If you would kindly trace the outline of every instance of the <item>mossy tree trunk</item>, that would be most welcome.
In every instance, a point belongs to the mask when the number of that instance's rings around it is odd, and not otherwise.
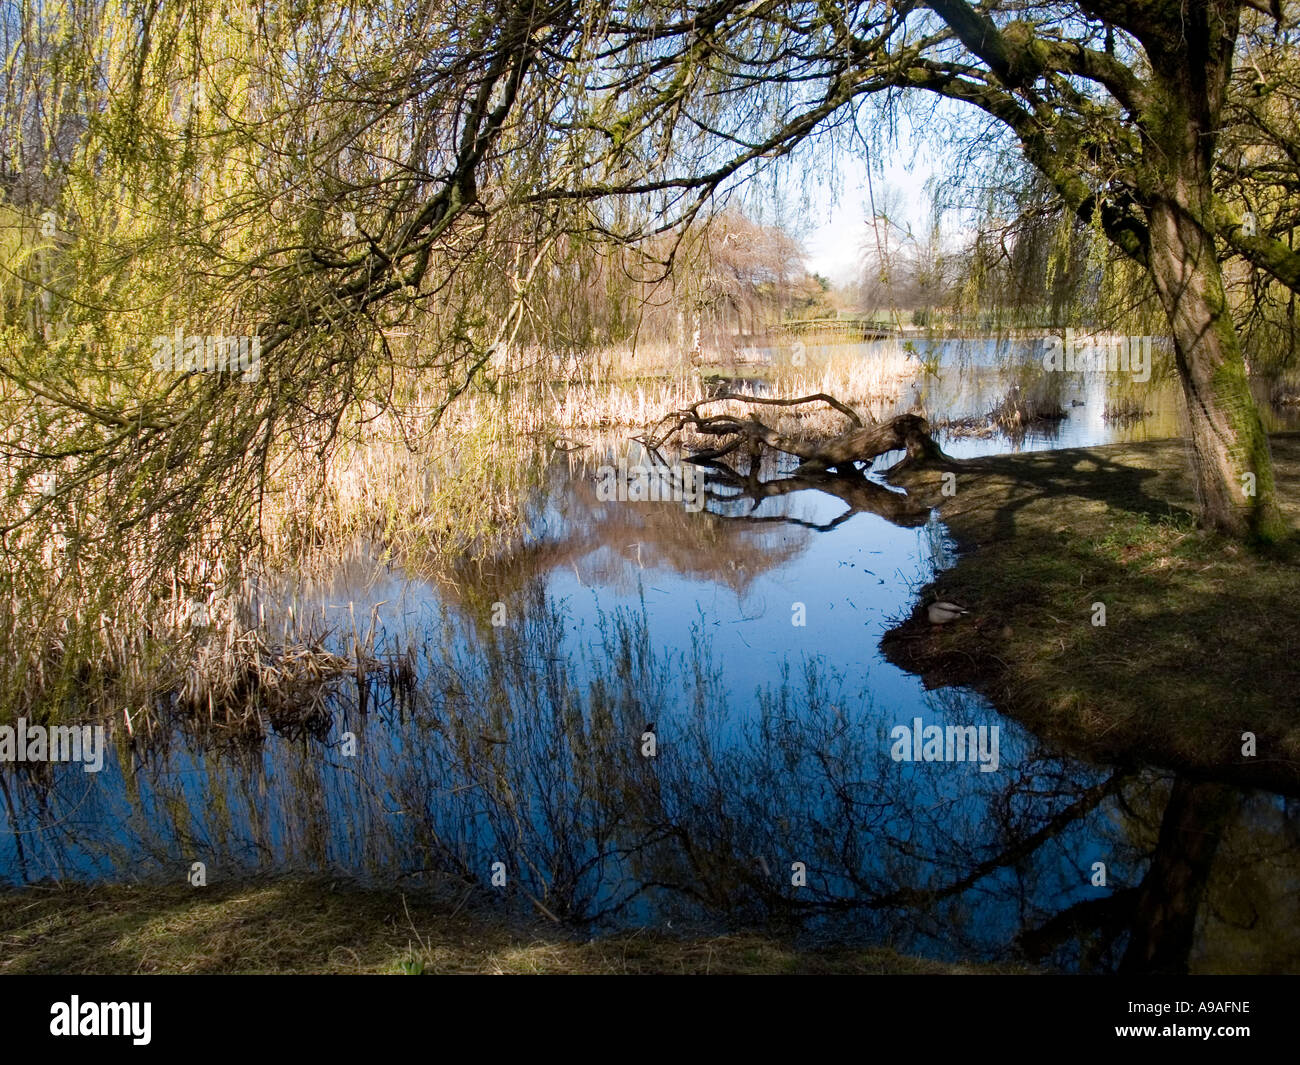
[[[1230,70],[1239,8],[1233,3],[1192,5],[1145,45],[1153,67],[1149,107],[1141,122],[1151,141],[1142,166],[1150,190],[1148,267],[1170,324],[1177,364],[1187,404],[1191,449],[1203,524],[1233,536],[1270,540],[1285,535],[1286,526],[1277,505],[1268,439],[1250,389],[1245,361],[1229,308],[1214,237],[1212,172],[1216,134]]]

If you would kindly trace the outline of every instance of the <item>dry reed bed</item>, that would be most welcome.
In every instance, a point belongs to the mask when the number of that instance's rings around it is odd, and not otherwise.
[[[331,634],[320,622],[292,619],[275,634],[251,608],[256,599],[250,579],[230,580],[221,566],[214,569],[227,583],[211,580],[214,568],[201,559],[161,597],[121,595],[110,611],[77,597],[76,586],[54,581],[39,616],[16,599],[0,602],[0,641],[8,647],[0,671],[5,690],[0,720],[24,716],[32,721],[99,722],[134,737],[141,731],[152,737],[174,717],[245,738],[276,730],[324,729],[329,722],[327,703],[331,689],[345,678],[364,686],[371,674],[387,671],[390,681],[409,682],[409,664],[374,654],[374,624],[363,638],[354,632],[346,655],[325,649]],[[206,582],[194,582],[202,573],[210,576]]]
[[[518,377],[494,381],[495,390],[468,393],[438,417],[438,390],[432,387],[403,411],[364,411],[365,432],[342,446],[325,472],[290,465],[273,485],[261,539],[268,557],[296,567],[306,563],[304,555],[337,554],[362,536],[380,544],[394,557],[419,558],[430,564],[457,558],[488,559],[517,543],[526,530],[520,519],[525,498],[542,477],[550,443],[568,447],[601,445],[612,431],[644,432],[665,414],[707,399],[717,389],[692,368],[665,365],[659,353],[632,358],[620,378],[607,377],[608,359],[596,359],[582,376],[561,382],[544,378],[535,362]],[[896,406],[903,386],[920,368],[898,345],[883,345],[868,358],[854,352],[809,353],[807,366],[777,365],[760,385],[750,381],[732,387],[732,391],[800,396],[822,391],[838,396],[871,417],[882,417]],[[824,437],[844,430],[843,416],[826,407],[768,412],[781,432]],[[720,402],[712,410],[746,411],[742,403]],[[686,437],[687,444],[705,447],[707,439]],[[666,372],[649,380],[636,374]]]
[[[308,447],[280,456],[270,478],[255,540],[216,526],[198,529],[166,588],[151,587],[148,537],[143,535],[122,567],[127,577],[119,586],[90,588],[81,579],[53,512],[8,539],[9,556],[31,560],[0,602],[0,642],[5,645],[0,715],[109,720],[134,731],[174,712],[224,729],[250,730],[319,723],[332,684],[385,670],[401,678],[402,664],[377,659],[355,635],[349,655],[324,650],[324,632],[283,631],[274,639],[253,609],[253,583],[271,573],[325,572],[362,538],[376,545],[379,554],[426,571],[463,558],[489,560],[526,536],[525,500],[544,475],[553,451],[545,445],[606,447],[619,439],[619,430],[643,431],[666,413],[705,399],[716,388],[674,352],[644,350],[607,354],[582,364],[582,372],[562,382],[548,380],[549,364],[466,395],[441,412],[445,389],[436,380],[412,386],[402,410],[361,410],[323,470]],[[811,352],[804,367],[781,363],[769,368],[761,384],[743,383],[737,389],[794,395],[826,391],[877,417],[886,412],[919,366],[895,344],[864,356],[854,351]],[[776,423],[782,432],[823,436],[844,430],[844,416],[826,408],[781,412]],[[9,493],[7,510],[48,504],[37,486]]]

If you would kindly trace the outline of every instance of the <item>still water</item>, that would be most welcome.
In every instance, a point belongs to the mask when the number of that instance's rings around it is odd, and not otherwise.
[[[1176,779],[1157,771],[1086,764],[1045,746],[970,691],[931,690],[882,658],[879,638],[913,609],[918,588],[956,560],[942,525],[932,518],[898,525],[847,497],[813,489],[753,494],[715,479],[706,506],[603,499],[601,467],[647,460],[636,443],[555,455],[530,504],[525,544],[489,565],[417,577],[382,561],[364,544],[322,582],[292,579],[264,589],[265,612],[322,620],[343,652],[355,634],[372,633],[375,653],[403,669],[338,686],[317,729],[249,744],[221,742],[181,727],[148,748],[119,741],[98,775],[65,765],[36,776],[4,769],[0,877],[20,884],[48,879],[179,880],[200,860],[211,882],[285,873],[329,873],[404,889],[462,884],[511,906],[585,927],[774,928],[813,941],[873,943],[937,958],[1026,959],[1066,969],[1107,971],[1139,956],[1184,959],[1195,969],[1260,972],[1300,969],[1296,800]],[[943,447],[959,456],[1147,439],[1177,434],[1177,389],[1165,382],[1140,390],[1145,417],[1116,424],[1101,417],[1115,384],[1080,374],[1059,386],[1069,418],[1014,436],[949,436]],[[1016,381],[998,352],[957,345],[897,402],[956,419],[984,414]],[[996,741],[996,760],[896,760],[900,735],[932,725],[980,728]],[[1218,833],[1218,855],[1190,871],[1205,894],[1170,888],[1191,837]],[[791,473],[779,464],[764,470],[770,483]]]

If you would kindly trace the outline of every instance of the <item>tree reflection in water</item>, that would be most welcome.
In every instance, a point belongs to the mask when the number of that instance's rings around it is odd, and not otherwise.
[[[27,884],[50,878],[176,879],[201,859],[211,880],[314,871],[463,895],[580,926],[767,927],[811,941],[870,942],[937,957],[1016,960],[1081,971],[1284,971],[1296,969],[1298,859],[1296,801],[1133,767],[1091,767],[1049,750],[963,689],[922,692],[906,707],[880,698],[861,667],[837,667],[828,653],[787,660],[776,681],[714,652],[716,627],[678,612],[675,643],[655,639],[645,604],[598,611],[584,630],[548,588],[550,574],[572,570],[580,581],[638,589],[643,566],[724,583],[741,595],[763,574],[794,561],[816,535],[865,512],[913,528],[929,515],[866,477],[762,468],[746,473],[715,463],[708,468],[709,511],[695,515],[673,507],[601,504],[581,463],[531,517],[543,532],[485,569],[437,576],[439,611],[410,629],[397,667],[338,689],[315,733],[234,736],[182,719],[148,739],[116,734],[116,757],[98,777],[64,766],[0,767],[0,876]],[[888,732],[917,713],[936,724],[999,726],[1002,738],[999,771],[983,774],[976,763],[894,763]],[[845,503],[843,514],[800,512],[787,501],[805,492]],[[493,602],[507,603],[512,624],[496,628],[488,621]],[[654,723],[656,755],[644,757],[642,735]],[[504,890],[489,884],[494,862],[508,871]],[[1093,886],[1096,862],[1105,863],[1107,885]]]
[[[271,737],[213,747],[177,727],[168,744],[121,750],[128,772],[114,766],[98,780],[64,765],[4,774],[8,834],[0,845],[0,867],[15,881],[80,875],[172,877],[191,860],[204,859],[213,879],[295,870],[340,871],[377,882],[475,887],[486,898],[492,862],[504,861],[509,877],[502,901],[592,928],[677,922],[713,927],[763,926],[809,938],[878,942],[939,956],[1034,960],[1070,969],[1161,971],[1294,962],[1296,851],[1278,849],[1278,832],[1295,841],[1294,803],[1144,771],[1099,769],[1054,756],[1005,721],[1000,771],[982,774],[973,763],[894,763],[887,734],[896,721],[863,687],[816,660],[745,701],[723,687],[703,630],[687,656],[655,650],[643,615],[627,611],[603,618],[599,637],[577,656],[565,645],[566,614],[535,589],[523,625],[484,632],[446,627],[419,649],[419,683],[404,692],[374,681],[364,715],[355,693],[339,693],[329,736]],[[931,719],[972,724],[990,713],[959,691],[933,695]],[[656,724],[657,756],[643,758],[641,737],[648,721]],[[341,756],[339,740],[346,730],[358,735],[358,757]],[[1106,862],[1108,887],[1092,887],[1091,866]],[[793,886],[791,866],[806,867],[806,885]]]

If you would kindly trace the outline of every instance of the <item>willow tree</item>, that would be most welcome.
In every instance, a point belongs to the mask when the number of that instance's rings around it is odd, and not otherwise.
[[[1232,535],[1274,539],[1287,531],[1276,502],[1269,444],[1249,387],[1246,365],[1227,301],[1220,259],[1237,254],[1293,291],[1300,285],[1300,256],[1274,233],[1252,226],[1216,191],[1221,133],[1244,11],[1273,20],[1283,35],[1281,8],[1232,0],[1083,0],[1073,3],[936,0],[836,5],[793,3],[723,3],[673,6],[673,15],[641,3],[614,10],[604,30],[608,54],[624,60],[634,71],[613,82],[620,99],[616,120],[606,128],[612,155],[624,154],[631,135],[642,136],[637,158],[654,162],[641,181],[616,180],[548,192],[553,196],[714,193],[745,171],[855,117],[864,99],[911,91],[932,94],[977,110],[1013,135],[1025,159],[1045,177],[1065,207],[1098,231],[1150,277],[1168,322],[1186,401],[1196,484],[1205,525]],[[1279,161],[1294,179],[1297,159]],[[689,220],[698,207],[690,201],[680,214]]]
[[[377,278],[398,285],[387,264],[405,260],[417,281],[429,263],[427,218],[447,225],[456,212],[496,201],[523,210],[578,203],[591,230],[625,239],[695,223],[708,202],[801,146],[832,140],[863,118],[863,108],[921,92],[973,109],[1009,133],[1069,211],[1099,232],[1146,274],[1162,302],[1185,395],[1194,473],[1205,524],[1230,535],[1273,539],[1287,532],[1277,504],[1270,452],[1226,296],[1221,259],[1237,254],[1291,290],[1300,286],[1300,256],[1271,229],[1248,225],[1235,199],[1215,193],[1223,168],[1219,145],[1244,15],[1285,35],[1281,8],[1233,0],[1080,0],[1073,2],[918,0],[829,4],[783,0],[711,0],[703,3],[630,0],[612,4],[526,2],[486,4],[499,28],[484,45],[483,79],[467,115],[459,162],[440,179],[441,199],[366,266],[366,279],[346,290],[351,298],[369,299]],[[494,136],[516,145],[496,187],[481,179],[480,152]]]
[[[1237,190],[1259,178],[1239,168],[1227,179],[1219,142],[1244,10],[1254,29],[1270,18],[1235,1],[1085,0],[1063,3],[876,0],[832,4],[798,0],[364,0],[197,0],[169,6],[147,0],[47,0],[28,9],[51,27],[48,47],[22,46],[27,82],[0,82],[9,158],[43,169],[26,210],[28,230],[50,205],[60,219],[56,245],[22,261],[49,265],[20,283],[40,292],[47,328],[35,333],[9,318],[0,373],[17,408],[0,448],[26,474],[59,467],[56,503],[6,514],[5,534],[79,495],[77,514],[97,514],[105,559],[115,536],[141,536],[139,554],[165,567],[176,552],[155,550],[158,537],[177,543],[214,507],[254,514],[255,492],[287,450],[327,452],[357,402],[398,403],[403,373],[440,372],[452,402],[524,321],[537,337],[546,333],[546,301],[533,298],[565,249],[658,237],[669,268],[674,240],[766,167],[817,162],[900,99],[942,97],[1006,130],[1066,207],[1148,275],[1163,302],[1187,399],[1196,474],[1206,524],[1234,535],[1281,535],[1269,452],[1224,294],[1221,259],[1238,254],[1291,290],[1300,286],[1300,257],[1283,241],[1287,211],[1244,227]],[[186,333],[258,336],[260,375],[153,374],[147,344],[186,322]],[[386,337],[416,323],[427,340],[400,361]]]
[[[969,57],[960,63],[919,57],[907,66],[910,83],[975,105],[1013,129],[1025,154],[1076,212],[1097,222],[1116,246],[1148,270],[1168,319],[1186,401],[1197,484],[1205,523],[1230,533],[1275,537],[1285,528],[1276,505],[1268,443],[1248,383],[1245,363],[1227,301],[1219,257],[1221,239],[1291,284],[1292,252],[1243,229],[1221,210],[1214,193],[1217,148],[1243,5],[1237,2],[1172,4],[1150,0],[1086,0],[1077,7],[1082,21],[1047,20],[1056,5],[1017,6],[1016,18],[1001,21],[958,0],[935,0],[931,5]]]

